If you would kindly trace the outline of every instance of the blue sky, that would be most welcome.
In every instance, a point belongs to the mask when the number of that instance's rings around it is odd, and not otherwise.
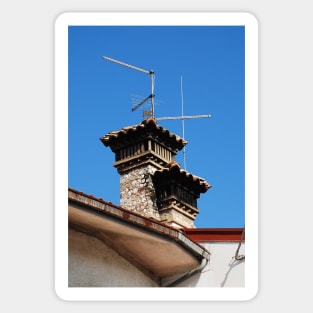
[[[143,109],[148,110],[149,104],[132,112],[134,98],[145,97],[151,93],[150,78],[147,74],[104,60],[104,55],[141,68],[155,71],[155,117],[180,116],[182,112],[181,81],[182,77],[184,111],[185,115],[211,114],[211,118],[184,120],[184,136],[188,143],[185,148],[186,170],[192,174],[202,177],[213,187],[199,197],[198,206],[200,210],[194,225],[201,228],[216,227],[243,227],[245,223],[245,181],[244,139],[245,107],[245,66],[244,61],[245,41],[245,28],[240,26],[71,26],[69,30],[69,60],[68,143],[68,186],[119,205],[119,174],[113,166],[114,156],[110,149],[105,147],[99,139],[109,132],[126,126],[138,124],[142,121]],[[182,120],[171,120],[157,122],[161,126],[182,137]],[[183,150],[177,154],[176,160],[184,167]]]

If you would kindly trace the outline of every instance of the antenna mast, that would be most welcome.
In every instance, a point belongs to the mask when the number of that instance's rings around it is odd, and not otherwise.
[[[161,117],[155,118],[154,106],[155,104],[154,100],[155,96],[154,91],[155,79],[155,75],[154,71],[150,70],[146,70],[120,61],[103,55],[103,59],[107,60],[126,67],[142,72],[146,74],[149,74],[151,79],[151,94],[142,100],[132,108],[132,112],[134,111],[144,104],[147,100],[151,98],[151,111],[144,111],[144,117],[150,117],[157,121],[164,120],[176,120],[181,119],[182,121],[182,129],[183,133],[182,135],[184,139],[184,120],[186,119],[203,118],[209,118],[212,116],[209,114],[203,115],[185,116],[184,113],[183,92],[182,81],[182,75],[181,78],[181,88],[182,110],[182,115],[180,116],[166,117]],[[184,167],[186,170],[186,159],[185,146],[183,151],[184,155]]]
[[[103,59],[107,60],[126,67],[142,72],[146,74],[149,74],[151,78],[151,94],[142,101],[135,106],[132,110],[133,111],[134,111],[142,105],[149,99],[151,98],[151,117],[154,118],[155,118],[154,107],[154,96],[155,98],[154,91],[154,80],[155,78],[154,71],[150,70],[146,70],[129,64],[122,62],[106,56],[103,56]]]
[[[177,120],[181,119],[182,121],[182,135],[183,139],[185,137],[184,130],[184,120],[186,119],[205,118],[209,118],[212,116],[209,114],[203,115],[185,116],[184,113],[184,105],[183,92],[182,75],[181,77],[181,92],[182,110],[182,115],[180,116],[167,117],[163,117],[155,118],[155,120]],[[185,145],[183,149],[184,163],[184,168],[186,171],[186,154]]]
[[[181,77],[181,94],[182,110],[182,137],[185,138],[184,131],[184,117],[183,119],[184,114],[184,110],[183,93],[182,76]],[[183,149],[184,163],[184,168],[186,171],[186,154],[185,145]]]

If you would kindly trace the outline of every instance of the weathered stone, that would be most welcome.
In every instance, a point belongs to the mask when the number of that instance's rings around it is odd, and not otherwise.
[[[137,168],[134,168],[126,174],[121,174],[120,179],[120,196],[121,194],[120,204],[124,207],[134,211],[143,211],[149,216],[159,219],[159,215],[157,206],[156,201],[156,197],[153,184],[151,175],[156,171],[156,168],[151,165],[148,165]],[[127,190],[129,192],[124,192]]]

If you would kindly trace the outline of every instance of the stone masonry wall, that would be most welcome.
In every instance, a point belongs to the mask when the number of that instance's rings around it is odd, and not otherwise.
[[[160,216],[160,220],[172,226],[179,227],[195,228],[194,224],[193,219],[192,219],[179,211],[181,210],[177,207],[175,210],[175,205],[172,205],[169,209],[161,211]]]
[[[122,207],[146,216],[155,218],[160,221],[160,219],[156,202],[156,196],[154,187],[151,176],[156,170],[155,166],[149,165],[144,165],[144,166],[136,168],[124,174],[120,174],[120,204]]]

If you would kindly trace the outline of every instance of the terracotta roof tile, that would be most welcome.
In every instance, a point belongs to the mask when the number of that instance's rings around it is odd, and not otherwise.
[[[80,196],[96,201],[100,203],[105,204],[117,209],[126,213],[128,213],[148,221],[149,220],[154,222],[158,224],[173,230],[179,230],[181,229],[174,226],[171,226],[152,217],[144,216],[132,210],[127,210],[129,209],[119,206],[121,205],[116,205],[109,201],[105,201],[101,198],[98,198],[90,194],[87,194],[81,191],[79,191],[71,187],[68,187],[69,196],[69,200],[78,202],[82,204],[86,203],[87,202],[80,200],[83,199],[78,196]]]
[[[198,176],[193,175],[184,170],[181,169],[179,163],[175,161],[169,163],[164,169],[156,171],[154,174],[154,178],[159,178],[164,175],[179,175],[184,179],[190,182],[196,186],[198,185],[199,186],[202,193],[206,192],[208,189],[212,187],[212,185],[208,184],[204,179]]]
[[[105,146],[110,146],[115,143],[117,139],[121,138],[124,136],[128,136],[136,132],[141,131],[147,130],[154,131],[161,135],[163,135],[165,139],[170,140],[178,146],[178,149],[182,149],[188,142],[179,136],[170,132],[170,131],[157,124],[157,123],[154,119],[150,118],[151,119],[144,120],[139,124],[134,125],[130,126],[124,127],[120,130],[112,131],[100,138]]]

